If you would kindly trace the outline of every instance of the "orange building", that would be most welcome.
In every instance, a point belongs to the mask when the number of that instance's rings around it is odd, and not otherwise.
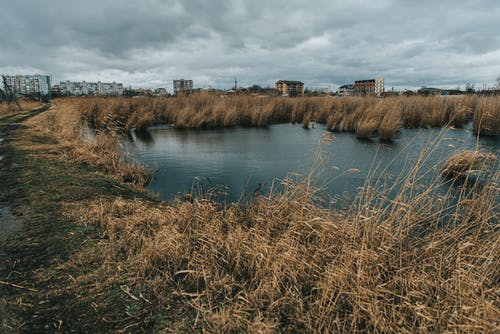
[[[279,80],[275,84],[275,89],[280,95],[289,96],[303,96],[304,94],[304,85],[305,84],[300,81]]]
[[[379,79],[356,80],[354,86],[354,94],[357,96],[381,96],[384,92],[384,78],[378,78]]]

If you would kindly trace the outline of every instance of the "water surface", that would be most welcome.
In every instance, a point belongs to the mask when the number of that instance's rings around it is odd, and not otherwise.
[[[319,166],[316,180],[330,195],[338,197],[355,193],[364,183],[367,176],[396,176],[404,173],[415,164],[424,149],[440,138],[432,153],[426,154],[423,171],[426,175],[423,180],[429,182],[437,176],[443,162],[457,150],[477,148],[499,153],[500,143],[497,138],[476,138],[469,127],[462,129],[421,129],[403,130],[399,138],[391,143],[381,143],[376,138],[372,140],[359,140],[351,133],[328,133],[322,124],[313,129],[304,129],[299,125],[282,124],[261,128],[239,128],[208,130],[178,129],[162,126],[150,128],[146,134],[132,133],[131,151],[140,161],[148,166],[157,167],[158,171],[149,189],[167,201],[178,195],[189,193],[200,183],[204,185],[205,189],[223,184],[227,190],[226,201],[237,201],[241,198],[250,197],[257,191],[265,191],[273,181],[283,179],[291,172],[306,174],[311,170],[311,166]],[[322,162],[318,164],[318,151],[321,151]]]

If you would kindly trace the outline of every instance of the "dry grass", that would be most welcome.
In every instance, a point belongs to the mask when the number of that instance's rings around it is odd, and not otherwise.
[[[42,134],[55,139],[53,152],[65,159],[78,162],[84,163],[105,173],[112,176],[117,180],[141,188],[151,180],[151,172],[125,153],[120,143],[120,138],[118,132],[110,129],[97,131],[92,139],[84,140],[84,121],[78,109],[78,99],[66,99],[64,100],[57,100],[53,102],[53,107],[38,117],[29,120],[28,124],[36,126]]]
[[[429,192],[407,195],[415,189],[410,186],[392,202],[370,191],[360,195],[351,210],[336,212],[323,209],[314,204],[315,191],[308,182],[293,182],[285,179],[285,191],[254,199],[253,203],[245,207],[235,204],[226,207],[202,198],[166,205],[155,205],[148,202],[119,200],[90,202],[78,216],[84,224],[100,224],[106,232],[103,248],[106,263],[102,275],[110,275],[114,267],[128,273],[129,284],[139,291],[152,291],[161,300],[174,292],[196,316],[194,328],[208,332],[383,332],[493,332],[499,328],[498,281],[500,277],[498,219],[497,186],[486,187],[483,191],[469,194],[461,200],[447,228],[440,227],[440,214],[449,204],[446,200],[436,201]]]
[[[443,166],[441,174],[446,177],[453,178],[463,178],[468,176],[472,172],[485,172],[492,169],[495,165],[497,161],[497,156],[493,153],[477,151],[460,151],[449,158]]]
[[[474,115],[474,120],[473,127],[474,133],[481,135],[500,135],[500,99],[495,97],[483,97],[480,101],[477,106]]]
[[[243,126],[266,126],[271,124],[284,122],[301,123],[305,126],[308,121],[313,120],[326,124],[330,131],[346,131],[355,132],[358,137],[367,137],[379,135],[381,140],[393,140],[401,128],[434,127],[448,126],[460,127],[474,118],[474,127],[479,134],[497,134],[500,127],[499,114],[500,97],[481,98],[469,96],[451,98],[441,97],[401,97],[381,99],[373,98],[337,98],[329,97],[307,98],[263,98],[247,96],[221,96],[200,94],[173,98],[139,98],[135,99],[115,98],[88,98],[79,100],[80,108],[86,120],[95,128],[115,127],[127,131],[134,128],[142,131],[154,124],[170,124],[179,128],[213,128]]]
[[[402,126],[401,113],[401,108],[399,105],[395,105],[393,108],[388,110],[384,115],[378,127],[378,133],[380,140],[386,141],[390,141],[396,138]]]
[[[284,190],[257,197],[247,205],[223,205],[202,197],[166,204],[137,199],[105,198],[66,206],[68,217],[83,224],[96,224],[102,227],[103,238],[93,261],[101,267],[86,278],[92,293],[106,293],[108,285],[126,280],[127,293],[134,298],[168,308],[173,295],[188,311],[192,331],[217,333],[242,332],[310,332],[314,333],[337,332],[497,332],[500,328],[499,282],[500,278],[500,239],[498,231],[498,173],[493,175],[487,184],[462,191],[455,207],[452,194],[437,196],[432,187],[419,189],[419,162],[414,169],[398,181],[402,188],[397,195],[388,196],[392,189],[368,184],[362,189],[350,207],[340,211],[326,209],[318,204],[319,194],[310,177],[300,180],[283,179]],[[47,131],[64,144],[67,158],[78,159],[72,151],[83,145],[80,134],[82,122],[74,105],[80,100],[74,100],[72,106],[56,104],[53,110],[37,117],[40,130],[58,123]],[[112,127],[120,129],[125,118],[101,118],[105,114],[98,112],[91,117],[98,128],[107,128],[106,122],[115,122]],[[221,125],[226,117],[230,124],[243,115],[235,109],[224,109]],[[116,148],[103,144],[99,155],[115,154]],[[163,113],[151,110],[156,122],[166,120]],[[83,256],[73,260],[83,266],[90,259]],[[210,111],[204,110],[205,115],[197,123],[214,116]],[[90,165],[99,165],[95,159],[87,158]],[[355,127],[354,118],[343,123]],[[296,111],[296,122],[305,118]],[[320,113],[309,106],[308,113]],[[153,302],[142,296],[155,296]],[[356,113],[357,107],[351,106],[351,113]],[[271,107],[263,105],[264,114]],[[250,116],[246,122],[258,121]],[[176,117],[184,117],[168,109]],[[122,168],[119,162],[112,168]],[[113,161],[124,158],[118,155]]]
[[[35,101],[25,100],[19,100],[19,103],[23,111],[29,110],[33,110],[39,108],[44,105],[43,104],[43,103]],[[0,116],[16,112],[20,111],[19,110],[19,109],[15,103],[0,103]]]

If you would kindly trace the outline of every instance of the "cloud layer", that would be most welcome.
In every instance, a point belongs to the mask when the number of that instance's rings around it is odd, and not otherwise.
[[[137,87],[171,87],[174,78],[192,78],[196,87],[231,87],[236,76],[241,85],[272,85],[276,79],[302,80],[310,87],[331,87],[363,78],[385,77],[387,87],[416,87],[422,85],[455,87],[466,82],[491,85],[500,74],[500,3],[495,0],[429,1],[407,2],[392,0],[369,1],[353,0],[349,1],[243,0],[149,0],[129,3],[124,1],[6,0],[0,7],[0,72],[9,74],[31,72],[51,74],[56,82],[63,80],[118,81]]]

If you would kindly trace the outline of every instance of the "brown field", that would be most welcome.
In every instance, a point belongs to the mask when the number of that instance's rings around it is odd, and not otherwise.
[[[97,263],[97,270],[75,279],[81,283],[80,296],[104,295],[118,282],[129,298],[166,310],[185,309],[179,318],[165,323],[163,330],[219,333],[240,332],[270,333],[279,332],[399,332],[497,332],[500,328],[500,236],[498,232],[498,172],[488,183],[463,192],[444,228],[443,213],[450,209],[451,196],[434,197],[432,189],[418,190],[418,165],[400,180],[403,188],[395,198],[388,199],[389,189],[380,189],[367,184],[350,206],[338,211],[326,209],[316,204],[318,191],[310,177],[282,180],[285,190],[260,196],[248,205],[216,203],[202,196],[169,204],[138,198],[99,197],[63,205],[64,215],[77,224],[100,227],[102,231],[96,251],[74,254],[70,260],[74,269]],[[305,122],[310,117],[327,123],[330,130],[355,131],[358,136],[371,136],[377,131],[389,140],[400,126],[440,126],[451,123],[456,126],[471,118],[475,109],[491,100],[473,98],[453,99],[415,98],[391,100],[348,99],[260,99],[247,97],[229,98],[202,96],[172,99],[79,99],[57,101],[52,109],[30,120],[29,126],[54,138],[54,152],[61,152],[59,158],[85,164],[121,179],[135,171],[139,176],[127,177],[143,185],[143,170],[127,166],[112,131],[172,122],[177,127],[258,126],[283,121]],[[87,120],[107,135],[105,144],[100,144],[100,137],[87,144],[83,139],[81,124]],[[369,108],[369,118],[363,118]]]
[[[246,96],[222,96],[198,94],[189,96],[170,98],[90,98],[78,99],[81,111],[87,121],[95,128],[114,127],[127,131],[133,128],[143,130],[154,124],[170,124],[179,128],[214,128],[240,126],[265,126],[282,122],[302,123],[304,127],[311,121],[325,123],[329,131],[345,131],[354,132],[360,139],[378,135],[381,140],[390,140],[395,138],[401,128],[434,127],[450,126],[459,127],[473,120],[475,132],[481,135],[500,135],[500,97],[487,97],[465,96],[453,98],[439,97],[400,97],[380,99],[374,98],[341,98],[325,97],[303,98],[282,98],[278,97],[266,98]]]

